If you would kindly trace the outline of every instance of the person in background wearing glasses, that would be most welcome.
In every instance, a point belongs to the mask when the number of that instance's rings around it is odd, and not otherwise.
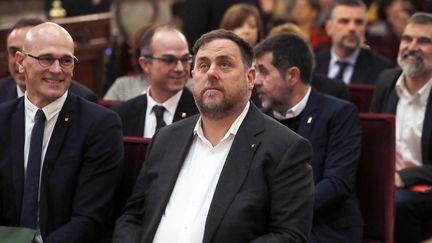
[[[8,60],[8,67],[10,76],[0,79],[0,103],[18,98],[24,95],[26,88],[24,76],[18,72],[15,61],[15,55],[17,51],[21,51],[26,33],[34,26],[38,25],[44,22],[43,20],[35,18],[23,18],[18,21],[9,31],[7,35],[7,49],[6,49]],[[88,100],[93,102],[97,102],[97,97],[94,92],[84,86],[73,80],[72,81],[69,90],[75,94]]]
[[[192,59],[192,55],[189,53],[187,41],[182,33],[173,27],[166,25],[158,25],[152,27],[143,34],[140,45],[141,55],[138,63],[147,75],[149,86],[146,93],[125,102],[113,108],[121,117],[123,124],[123,135],[127,136],[146,137],[151,138],[158,129],[164,126],[192,115],[198,113],[192,94],[185,86],[189,78]]]
[[[28,30],[20,51],[16,51],[16,61],[19,74],[24,77],[26,89],[23,97],[0,104],[0,225],[31,228],[36,230],[34,242],[104,242],[109,242],[112,226],[112,213],[114,201],[114,193],[123,171],[123,147],[121,135],[121,121],[115,112],[81,98],[67,90],[70,86],[76,59],[74,55],[74,43],[69,33],[59,25],[47,22],[36,26]]]

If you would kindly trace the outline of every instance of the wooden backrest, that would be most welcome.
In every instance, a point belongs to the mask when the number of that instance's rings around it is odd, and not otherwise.
[[[354,83],[355,84],[349,84],[348,87],[351,102],[356,105],[357,109],[358,108],[359,112],[368,112],[372,100],[375,87],[375,85]]]
[[[364,242],[372,242],[393,243],[394,198],[395,149],[395,119],[394,115],[387,114],[367,113],[360,113],[361,124],[362,128],[362,148],[361,157],[358,169],[356,187],[360,205],[364,221]]]

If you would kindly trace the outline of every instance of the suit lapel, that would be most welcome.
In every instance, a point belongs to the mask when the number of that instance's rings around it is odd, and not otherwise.
[[[147,95],[149,94],[144,94],[146,95],[143,95],[141,100],[135,104],[135,109],[131,109],[130,112],[133,112],[133,114],[129,114],[128,117],[131,117],[130,124],[124,124],[127,126],[131,129],[137,131],[136,135],[139,136],[143,136],[144,134],[145,121],[147,106]]]
[[[193,130],[198,118],[196,115],[196,119],[192,119],[188,121],[187,129],[175,129],[171,131],[171,136],[177,138],[185,138],[183,139],[170,139],[168,143],[163,145],[165,147],[170,149],[163,153],[163,158],[159,159],[155,167],[160,168],[158,172],[158,182],[154,184],[149,195],[155,195],[149,198],[148,207],[145,211],[152,212],[152,215],[149,220],[149,228],[144,230],[148,233],[146,233],[142,242],[147,242],[153,239],[160,222],[161,218],[164,213],[178,177],[179,172],[188,153],[193,139]],[[151,154],[151,147],[148,148]],[[151,171],[152,166],[148,167]],[[155,138],[157,141],[157,133]],[[154,146],[151,143],[150,146]]]
[[[195,106],[193,97],[190,91],[186,88],[184,88],[173,118],[173,122],[175,122],[195,114],[198,112],[192,108],[196,107]]]
[[[397,71],[389,73],[388,77],[386,79],[391,81],[391,84],[388,95],[388,99],[386,103],[385,111],[390,113],[392,114],[396,114],[397,106],[399,100],[398,96],[396,92],[395,86],[398,79],[401,74],[401,70],[397,70]]]
[[[42,176],[42,180],[47,180],[52,169],[59,154],[66,135],[67,131],[70,126],[71,122],[73,122],[78,118],[75,113],[76,105],[77,100],[75,95],[74,95],[69,92],[66,100],[60,112],[52,133],[45,156],[43,167]]]
[[[367,51],[364,49],[360,49],[360,52],[353,69],[353,73],[351,77],[350,83],[368,83],[372,82],[368,79],[367,74],[370,72],[366,69],[371,68],[368,65],[367,60],[368,62]]]
[[[11,118],[11,145],[12,151],[10,151],[11,156],[13,165],[13,173],[14,189],[16,193],[16,208],[19,210],[21,207],[22,196],[23,192],[24,178],[24,153],[25,131],[25,121],[24,104],[24,100],[22,97],[18,103],[16,111],[13,114]]]
[[[432,148],[431,144],[432,134],[432,89],[431,89],[428,100],[426,108],[425,117],[423,123],[423,127],[421,143],[422,157],[423,163],[428,163],[428,164],[432,162],[432,158],[427,156],[429,155],[428,154]]]
[[[316,61],[317,64],[315,68],[315,73],[318,73],[323,75],[326,76],[328,75],[329,66],[331,57],[330,51],[326,51],[321,54],[322,55],[317,56]]]
[[[210,242],[231,203],[241,187],[248,173],[253,157],[254,152],[259,145],[260,140],[255,136],[263,130],[263,115],[259,112],[255,106],[251,104],[249,111],[236,135],[226,160],[216,187],[206,220],[203,242],[206,243]]]
[[[322,100],[320,96],[316,91],[313,90],[312,89],[308,100],[306,106],[301,115],[300,122],[297,133],[304,137],[308,139],[310,139],[313,125],[316,121],[318,114],[320,104],[322,104]]]

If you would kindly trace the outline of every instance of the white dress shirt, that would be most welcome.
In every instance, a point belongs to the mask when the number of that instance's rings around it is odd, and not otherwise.
[[[396,120],[396,171],[406,168],[417,166],[422,166],[421,140],[424,120],[427,103],[432,85],[432,79],[427,82],[422,88],[413,94],[408,91],[405,85],[404,79],[404,75],[402,74],[397,81],[395,87],[399,100],[397,105]]]
[[[167,126],[173,122],[174,115],[176,110],[183,91],[183,89],[178,92],[163,103],[161,104],[156,102],[150,95],[150,91],[151,87],[149,87],[147,91],[147,105],[145,119],[145,124],[143,124],[144,128],[144,132],[143,136],[150,139],[154,135],[156,126],[156,118],[153,109],[154,105],[160,105],[164,107],[165,111],[163,115],[163,118]]]
[[[45,156],[52,133],[57,120],[61,109],[63,106],[68,94],[67,90],[62,96],[57,99],[46,106],[42,108],[46,118],[44,129],[43,141],[42,143],[41,166],[39,184],[40,185],[40,183],[44,161]],[[24,100],[25,112],[25,133],[24,156],[24,175],[26,174],[30,145],[31,135],[35,122],[35,117],[36,113],[39,108],[32,104],[28,98],[26,91]],[[39,211],[38,213],[37,224],[38,232],[36,236],[36,242],[42,242],[39,230]],[[39,194],[40,192],[40,187],[39,188]]]
[[[199,119],[195,127],[193,141],[187,156],[180,171],[175,185],[155,235],[153,243],[201,243],[204,235],[204,230],[208,212],[212,201],[213,195],[226,159],[236,134],[246,115],[249,109],[249,101],[240,115],[236,119],[220,142],[214,147],[204,136],[201,125],[201,119]]]
[[[280,113],[276,111],[273,111],[273,115],[276,119],[281,120],[283,120],[293,118],[298,116],[305,108],[311,92],[311,87],[309,87],[307,92],[306,94],[299,103],[292,107],[287,111],[285,115],[283,115]]]
[[[18,84],[16,85],[17,87],[17,98],[19,98],[23,96],[24,95],[24,91],[22,90]]]
[[[357,60],[357,58],[360,52],[360,48],[357,48],[351,55],[345,58],[341,58],[335,53],[333,49],[331,51],[331,58],[329,64],[329,69],[327,76],[331,78],[335,78],[339,71],[340,67],[337,63],[339,61],[346,62],[350,63],[348,64],[344,71],[343,79],[342,81],[347,84],[349,84],[354,71],[354,67]]]

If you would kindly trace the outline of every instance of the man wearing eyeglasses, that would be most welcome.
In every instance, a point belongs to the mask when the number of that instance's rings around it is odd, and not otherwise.
[[[156,131],[160,128],[171,123],[198,113],[192,94],[185,86],[190,74],[192,57],[188,50],[187,42],[183,34],[174,28],[169,26],[154,26],[145,32],[141,40],[141,56],[138,63],[148,76],[149,87],[147,93],[127,101],[113,108],[121,117],[123,124],[123,135],[128,136],[147,137],[151,138]]]
[[[66,30],[54,23],[43,23],[28,30],[21,51],[16,52],[16,61],[19,74],[24,77],[26,89],[23,97],[0,104],[0,225],[30,228],[36,231],[33,242],[97,242],[109,236],[109,222],[114,203],[114,193],[122,173],[123,149],[121,135],[121,123],[117,114],[105,108],[90,102],[68,91],[70,86],[76,59],[74,55],[74,42]]]
[[[15,59],[15,55],[17,51],[21,51],[26,33],[34,26],[38,25],[44,22],[43,20],[35,18],[36,19],[27,19],[25,18],[18,21],[9,31],[7,38],[7,49],[6,49],[8,61],[8,67],[10,75],[1,79],[0,80],[0,103],[18,98],[24,95],[26,88],[24,75],[20,74],[16,66]],[[96,102],[97,98],[95,94],[90,90],[84,86],[75,81],[72,81],[69,90],[75,94],[86,99],[90,101]]]

